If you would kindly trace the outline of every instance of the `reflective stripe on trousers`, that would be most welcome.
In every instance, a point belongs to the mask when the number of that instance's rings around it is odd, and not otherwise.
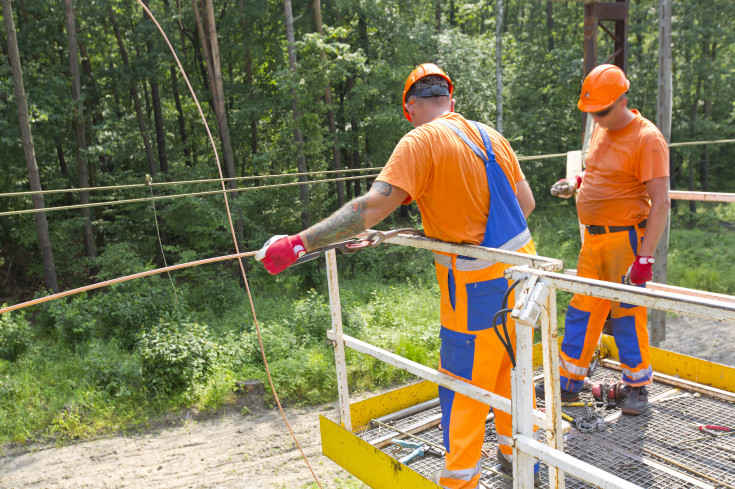
[[[653,373],[651,369],[647,325],[647,312],[645,307],[588,296],[575,293],[566,312],[565,333],[560,353],[561,388],[578,393],[582,388],[586,373],[609,313],[611,317],[613,335],[618,348],[624,382],[633,386],[643,386],[652,382]],[[629,267],[634,262],[646,229],[633,230],[595,235],[591,235],[586,230],[583,246],[579,256],[577,276],[617,283],[622,283]]]

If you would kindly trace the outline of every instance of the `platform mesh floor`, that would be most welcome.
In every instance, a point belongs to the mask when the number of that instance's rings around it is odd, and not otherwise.
[[[676,391],[671,385],[655,382],[649,388],[649,411],[641,416],[620,415],[618,408],[608,408],[600,413],[608,423],[604,432],[581,433],[575,429],[564,438],[564,452],[644,488],[659,488],[672,489],[717,486],[714,482],[689,471],[669,461],[682,465],[705,474],[719,482],[735,486],[735,454],[716,447],[721,445],[735,450],[735,434],[715,437],[700,433],[692,425],[712,424],[735,427],[735,404],[704,395],[695,398],[693,393],[683,389]],[[513,485],[496,461],[497,439],[494,425],[491,420],[487,425],[484,448],[490,459],[483,457],[481,482],[488,488],[507,489]],[[443,458],[426,456],[407,462],[409,467],[428,478],[443,467]],[[396,421],[391,424],[402,430],[435,420],[441,409],[436,407]],[[384,427],[368,430],[359,436],[371,443],[401,434]],[[437,425],[416,434],[422,438],[443,447],[443,435]],[[619,378],[620,372],[600,366],[592,377],[593,381]],[[413,451],[407,448],[397,450],[395,444],[380,449],[398,459],[408,455]],[[565,474],[566,487],[572,489],[594,487]],[[585,413],[585,407],[563,407],[564,412],[573,417]],[[544,487],[548,487],[547,467],[542,463],[541,472]],[[592,400],[591,392],[583,391],[582,400]],[[687,398],[666,399],[687,393]],[[538,406],[543,409],[543,402],[539,399]]]

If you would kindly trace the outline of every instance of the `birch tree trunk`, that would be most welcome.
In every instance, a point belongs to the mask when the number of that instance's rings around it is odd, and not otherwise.
[[[75,104],[74,111],[74,120],[77,137],[79,185],[81,190],[89,187],[88,162],[86,155],[86,138],[84,124],[84,111],[81,96],[81,85],[79,67],[78,47],[76,37],[76,20],[72,0],[65,0],[66,16],[66,27],[69,46],[70,67],[72,80],[72,93]],[[83,219],[83,235],[87,257],[97,258],[96,248],[91,223],[91,215],[89,207],[82,207],[81,212]],[[80,203],[84,205],[89,204],[89,193],[85,191],[80,191]]]
[[[304,153],[303,137],[299,127],[299,122],[301,118],[298,99],[295,90],[291,87],[292,101],[292,110],[294,122],[294,135],[297,145],[297,165],[299,173],[303,173],[307,171],[306,163]],[[289,65],[292,72],[296,77],[297,73],[297,63],[295,51],[295,37],[294,33],[292,7],[291,0],[284,0],[284,8],[287,36],[287,44]],[[305,183],[300,186],[300,197],[302,204],[301,220],[303,229],[310,227],[309,196],[309,187]],[[300,182],[306,182],[307,178],[303,175],[298,177]]]
[[[25,92],[11,4],[10,0],[1,0],[5,31],[6,35],[18,115],[23,147],[31,191],[42,191],[29,119],[27,101]],[[54,256],[48,229],[46,214],[42,211],[34,214],[41,253],[44,271],[45,287],[54,292],[59,292]],[[44,201],[43,194],[33,194],[32,199],[34,209],[44,209]]]

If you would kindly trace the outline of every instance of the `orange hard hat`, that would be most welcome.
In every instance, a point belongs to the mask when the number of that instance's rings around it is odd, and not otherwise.
[[[628,91],[630,83],[627,79],[623,70],[614,65],[607,64],[603,64],[596,67],[588,74],[583,83],[582,88],[577,106],[582,112],[596,112],[601,111],[609,107],[618,100],[618,98]]]
[[[453,84],[450,78],[446,74],[446,73],[433,63],[424,63],[415,68],[408,77],[405,83],[402,98],[402,106],[405,117],[411,122],[411,118],[406,108],[406,97],[407,93],[413,84],[422,78],[432,75],[437,75],[442,77],[447,80],[449,87],[449,96],[451,99],[453,92]]]

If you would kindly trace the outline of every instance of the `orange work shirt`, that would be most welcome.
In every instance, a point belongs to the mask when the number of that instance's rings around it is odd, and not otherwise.
[[[462,130],[479,148],[484,148],[482,137],[474,125],[459,114],[451,112],[412,130],[399,141],[387,163],[376,180],[386,182],[407,192],[409,196],[403,205],[415,200],[420,210],[425,234],[430,237],[449,242],[479,244],[483,241],[489,212],[490,196],[484,163],[453,131],[437,121],[446,120]],[[525,179],[515,154],[506,139],[492,128],[484,126],[488,132],[496,159],[516,193],[516,183]]]
[[[655,178],[669,177],[669,151],[666,141],[661,133],[653,123],[641,116],[637,110],[632,110],[636,118],[624,128],[614,131],[596,125],[591,138],[589,151],[585,161],[586,168],[577,203],[578,214],[581,224],[589,225],[626,226],[634,225],[647,218],[651,207],[650,199],[644,183]]]

